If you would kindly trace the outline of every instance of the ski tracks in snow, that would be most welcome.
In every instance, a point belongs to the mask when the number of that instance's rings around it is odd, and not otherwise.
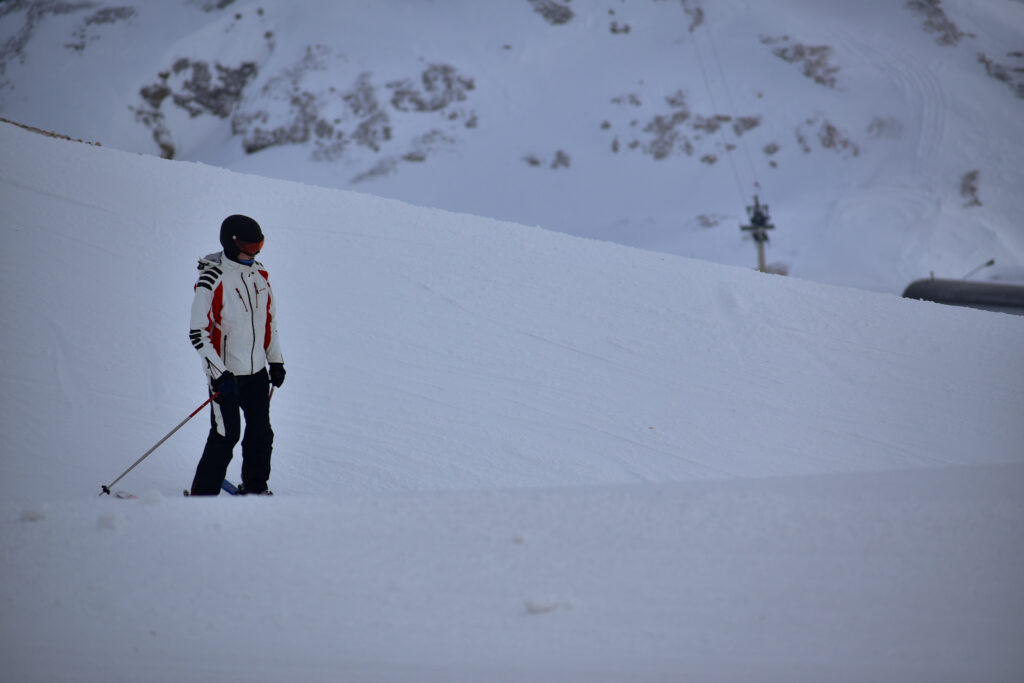
[[[910,113],[919,125],[913,171],[916,176],[923,176],[936,167],[936,162],[946,145],[947,125],[947,115],[950,99],[934,66],[920,63],[902,48],[893,46],[893,51],[900,54],[899,59],[889,60],[877,58],[875,62],[883,69],[883,76],[898,86],[903,93]]]
[[[926,177],[932,170],[941,166],[938,162],[946,146],[948,132],[947,117],[951,99],[939,72],[942,67],[935,64],[922,62],[920,53],[911,52],[906,46],[895,42],[887,43],[884,54],[869,41],[846,38],[843,42],[843,49],[860,57],[862,61],[876,67],[880,78],[895,86],[902,95],[903,112],[907,119],[901,122],[904,131],[916,131],[916,138],[910,171],[914,177]]]
[[[922,275],[917,265],[928,250],[938,226],[937,218],[942,207],[941,195],[936,188],[941,181],[934,176],[948,145],[948,114],[951,98],[941,77],[941,64],[923,62],[922,53],[895,41],[886,41],[884,51],[877,47],[878,43],[844,33],[835,37],[843,51],[854,56],[857,62],[871,65],[878,78],[896,88],[900,95],[889,112],[877,112],[880,120],[896,119],[900,136],[908,136],[907,147],[896,145],[905,162],[883,165],[885,170],[865,180],[864,184],[835,203],[826,219],[828,248],[835,253],[837,263],[849,259],[849,254],[860,253],[855,247],[870,232],[877,248],[859,268],[872,274],[875,282],[889,282],[897,289],[908,279]]]

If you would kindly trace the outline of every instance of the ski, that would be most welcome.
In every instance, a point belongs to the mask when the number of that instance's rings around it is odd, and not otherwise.
[[[136,499],[139,497],[136,495],[123,490],[119,490],[114,492],[114,497],[121,499]]]
[[[237,487],[233,483],[226,479],[224,479],[221,484],[221,489],[227,493],[233,496],[241,495]],[[183,492],[184,496],[189,497],[191,494],[189,489],[184,489]]]

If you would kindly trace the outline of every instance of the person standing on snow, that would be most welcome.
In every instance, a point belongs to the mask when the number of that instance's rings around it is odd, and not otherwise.
[[[223,220],[220,231],[221,251],[199,259],[199,276],[194,288],[194,298],[191,310],[190,339],[201,358],[211,395],[219,394],[212,405],[210,432],[191,487],[191,495],[218,495],[236,444],[241,436],[241,412],[246,420],[242,440],[242,480],[239,493],[272,495],[268,488],[273,437],[269,416],[270,386],[281,387],[285,377],[284,362],[276,325],[276,306],[265,267],[254,259],[263,247],[264,236],[258,223],[248,216],[232,215]]]

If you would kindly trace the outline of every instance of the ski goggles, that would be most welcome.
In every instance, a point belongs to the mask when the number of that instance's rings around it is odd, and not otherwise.
[[[255,256],[260,252],[264,244],[264,239],[257,242],[246,242],[234,236],[233,241],[237,249],[242,252]]]

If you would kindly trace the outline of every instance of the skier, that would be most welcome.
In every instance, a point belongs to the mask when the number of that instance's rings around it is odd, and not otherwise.
[[[270,386],[281,387],[285,377],[285,368],[276,326],[276,307],[265,268],[254,259],[263,247],[264,236],[258,223],[248,216],[230,215],[222,222],[220,232],[221,251],[199,259],[199,276],[194,288],[194,298],[191,310],[190,338],[201,359],[211,395],[218,394],[211,411],[211,427],[191,488],[191,495],[218,495],[236,444],[241,436],[241,412],[246,420],[242,440],[242,481],[238,493],[272,495],[268,487],[273,437],[269,416]]]

